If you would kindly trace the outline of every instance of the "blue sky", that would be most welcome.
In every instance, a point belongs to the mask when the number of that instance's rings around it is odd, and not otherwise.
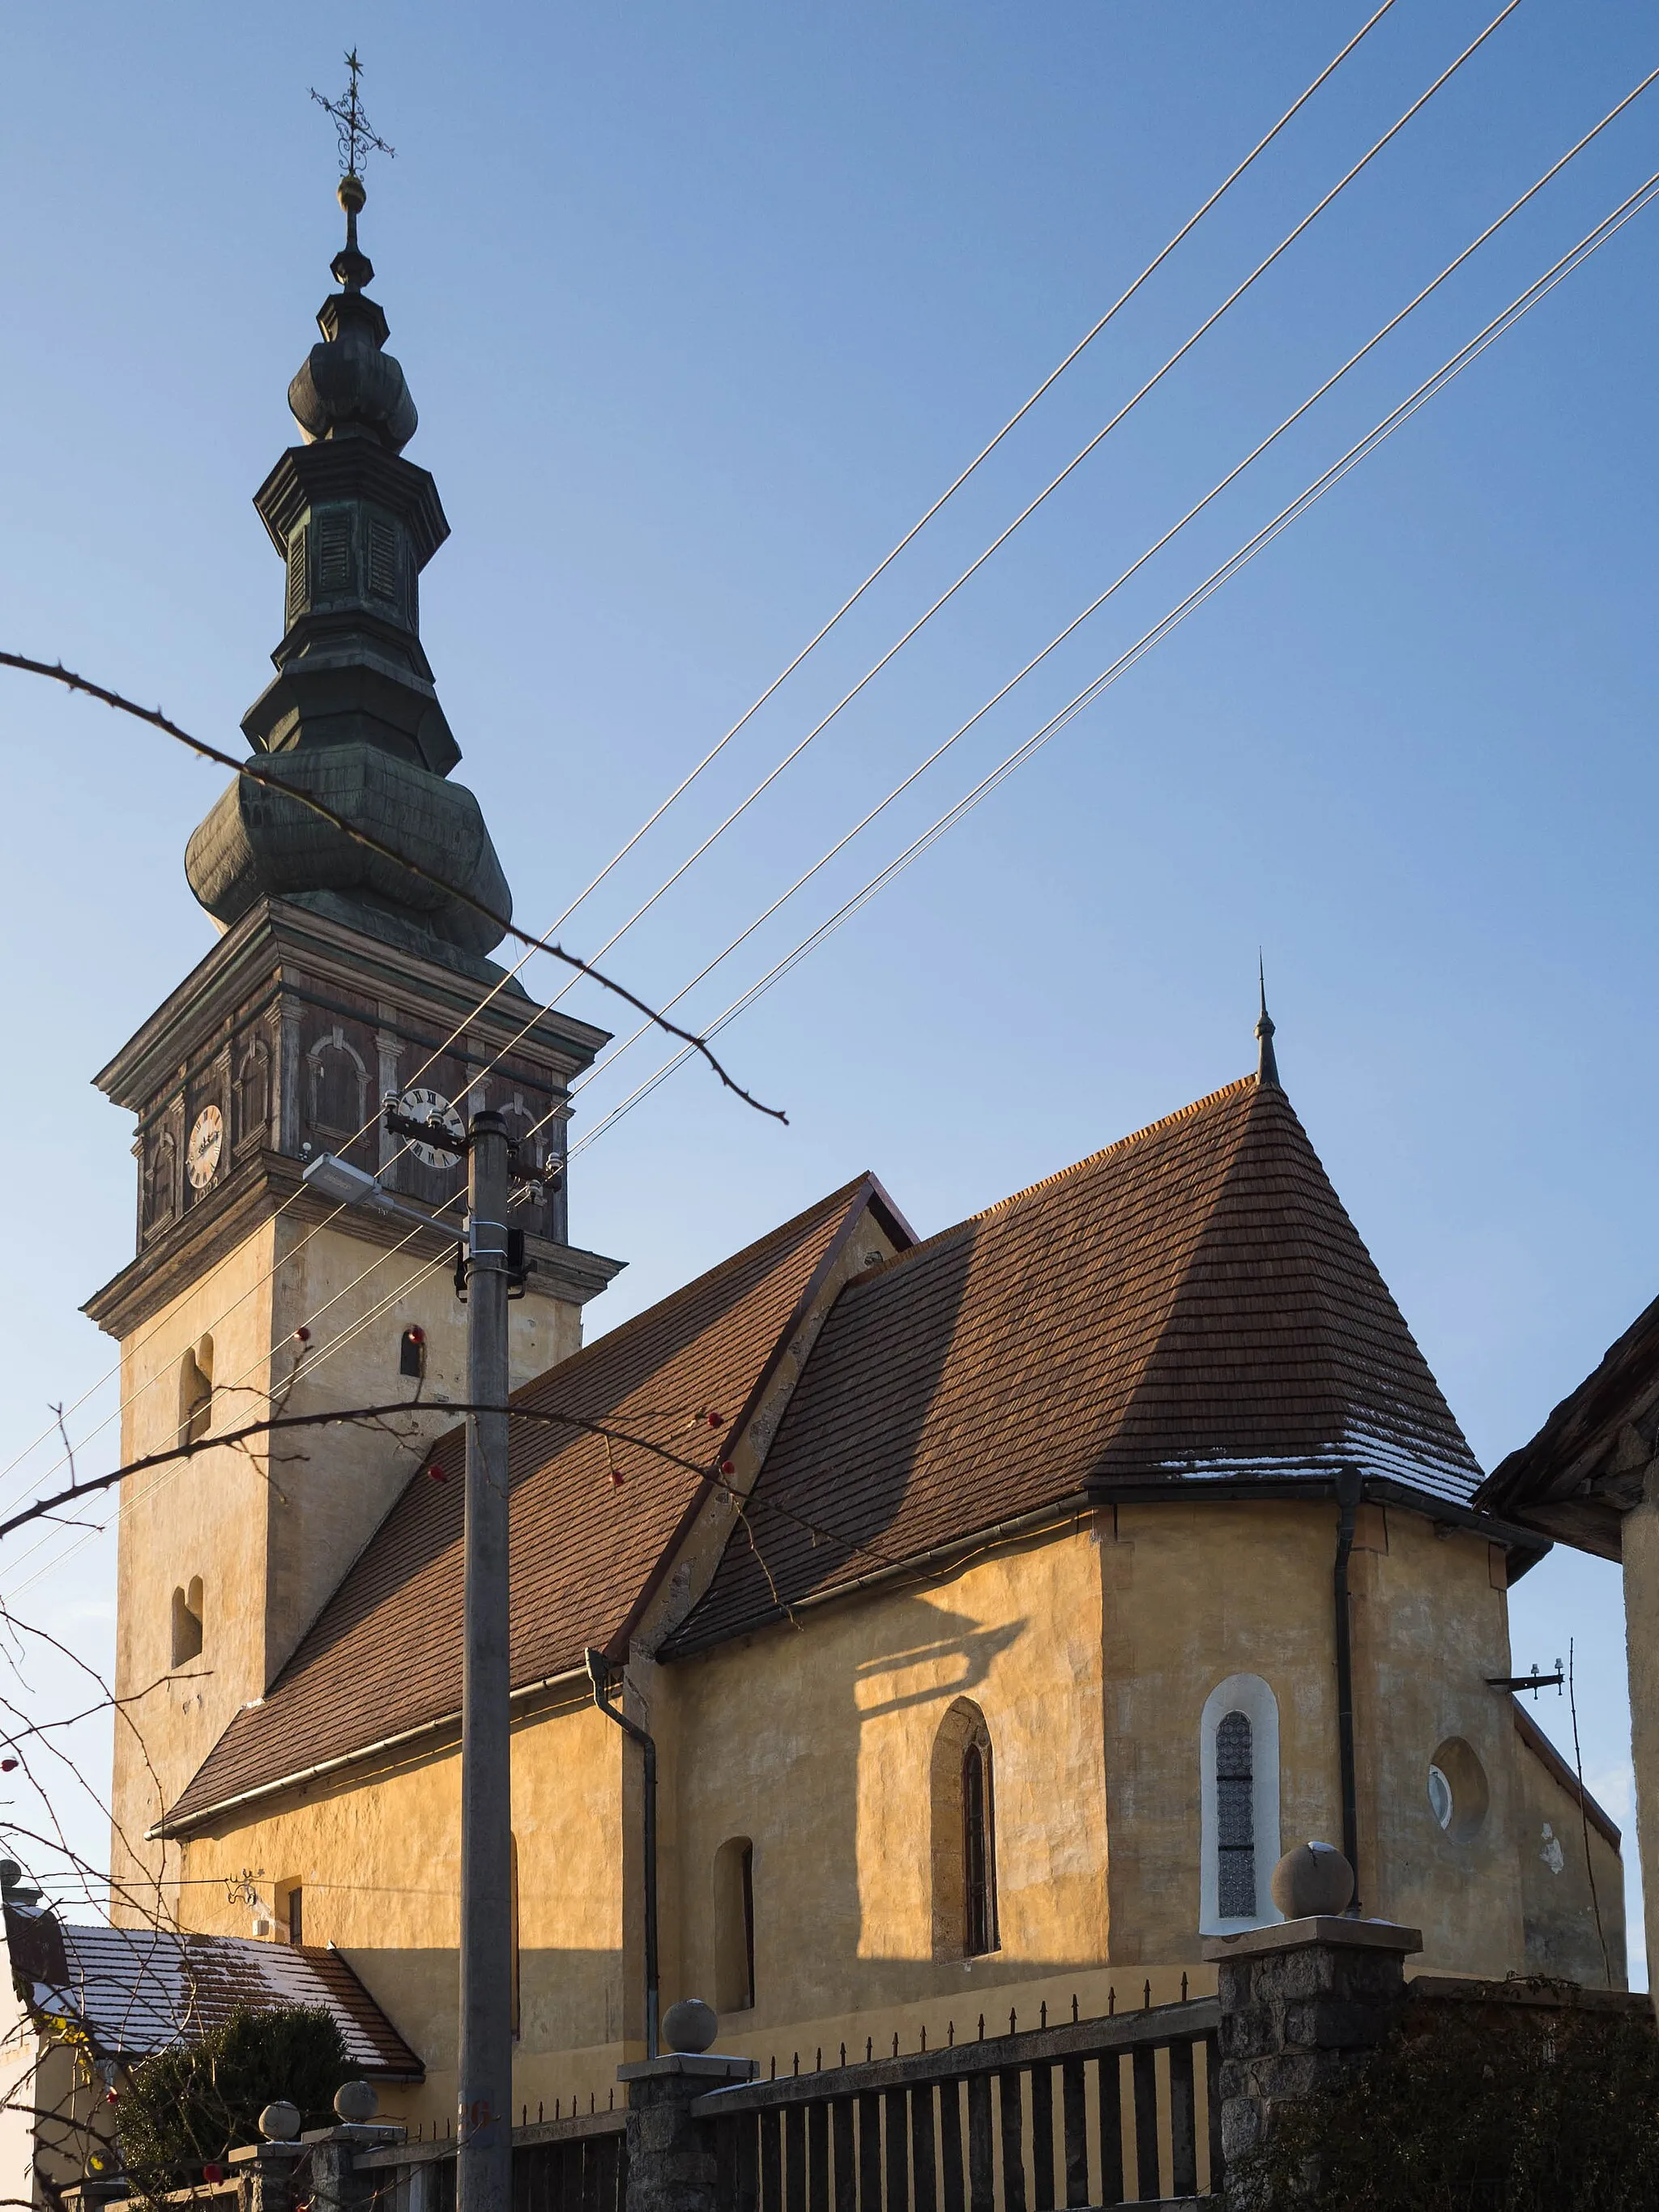
[[[455,535],[427,573],[422,628],[523,919],[543,927],[779,670],[1357,27],[1352,6],[857,5],[12,10],[0,29],[10,343],[0,354],[4,641],[103,677],[223,744],[259,689],[281,625],[279,566],[247,501],[292,431],[283,398],[325,288],[338,223],[331,135],[308,86],[334,89],[355,40],[379,128],[398,149],[370,173],[364,238]],[[607,1326],[865,1165],[925,1231],[1241,1073],[1249,1065],[1258,945],[1295,1104],[1480,1453],[1522,1442],[1656,1289],[1650,1018],[1656,211],[1640,216],[724,1038],[788,1129],[757,1121],[688,1069],[596,1143],[573,1177],[573,1236],[630,1263],[592,1318]],[[1285,258],[616,953],[640,988],[675,990],[1659,61],[1650,13],[1528,0]],[[210,943],[180,872],[217,774],[86,703],[21,680],[1,692],[9,800],[0,838],[12,895],[0,981],[13,1103],[13,1268],[0,1337],[0,1459],[108,1366],[109,1349],[76,1311],[131,1251],[132,1174],[125,1121],[88,1079]],[[1462,0],[1402,0],[1243,183],[568,929],[572,944],[608,935],[1490,19]],[[1659,166],[1659,87],[687,1005],[700,1020],[728,1001]],[[1627,1719],[1616,1570],[1559,1553],[1516,1591],[1515,1658],[1547,1666],[1576,1638],[1586,1773],[1630,1826]],[[91,1657],[107,1654],[110,1545],[13,1571],[18,1607],[49,1618]],[[643,1044],[594,1095],[587,1126],[659,1057]]]

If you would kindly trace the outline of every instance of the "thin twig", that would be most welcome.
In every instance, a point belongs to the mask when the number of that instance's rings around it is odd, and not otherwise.
[[[324,801],[283,779],[271,766],[234,756],[190,734],[158,708],[148,708],[64,667],[0,651],[0,665],[55,680],[162,731],[198,755],[311,811],[358,844],[467,907],[527,948],[546,953],[624,1000],[654,1025],[678,1038],[704,1058],[723,1085],[757,1111],[787,1123],[787,1113],[759,1102],[728,1073],[702,1036],[679,1026],[622,984],[551,939],[526,932],[480,899],[366,831]]]

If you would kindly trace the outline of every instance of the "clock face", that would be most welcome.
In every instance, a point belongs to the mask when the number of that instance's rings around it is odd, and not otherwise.
[[[416,1121],[436,1121],[458,1139],[465,1136],[465,1126],[459,1112],[447,1098],[434,1090],[417,1086],[404,1092],[398,1100],[398,1113],[403,1118]],[[429,1168],[442,1170],[456,1165],[456,1156],[419,1140],[410,1140],[410,1148],[415,1158]]]
[[[202,1190],[212,1181],[221,1158],[223,1141],[223,1120],[220,1107],[210,1103],[201,1110],[191,1129],[187,1146],[187,1174],[192,1188]]]

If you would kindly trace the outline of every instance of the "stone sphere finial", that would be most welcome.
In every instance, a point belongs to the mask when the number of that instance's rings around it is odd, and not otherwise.
[[[1354,1894],[1354,1871],[1342,1852],[1328,1844],[1311,1840],[1288,1851],[1276,1863],[1269,1883],[1273,1902],[1286,1920],[1341,1915]]]
[[[371,2084],[362,2079],[345,2083],[337,2093],[333,2100],[334,2109],[341,2120],[349,2124],[362,2124],[372,2120],[378,2108],[378,2094]]]
[[[297,2138],[301,2131],[302,2116],[298,2107],[286,2099],[278,2099],[267,2105],[258,2115],[258,2124],[262,2136],[273,2142],[291,2142]]]
[[[670,2051],[696,2054],[708,2051],[713,2045],[718,2029],[718,2017],[713,2008],[698,1997],[682,1998],[669,2008],[662,2021],[663,2036]]]

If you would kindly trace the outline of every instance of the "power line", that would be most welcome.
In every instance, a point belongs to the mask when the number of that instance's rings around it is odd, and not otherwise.
[[[1117,410],[1097,432],[787,753],[685,859],[602,944],[594,957],[602,957],[667,893],[970,580],[1239,301],[1457,72],[1522,2],[1508,0],[1498,15],[1297,223]],[[556,1006],[574,984],[568,982],[550,1003]]]
[[[551,927],[561,927],[769,701],[999,447],[1275,139],[1394,5],[1395,0],[1383,0],[1367,20],[1093,325],[782,670],[562,911]]]
[[[716,1036],[823,942],[958,821],[1166,636],[1449,382],[1453,380],[1659,193],[1659,170],[1655,173],[1477,334],[1249,538],[1113,663],[865,884],[708,1025],[707,1035]],[[673,1056],[608,1113],[571,1149],[573,1160],[684,1063],[685,1054]]]
[[[1065,641],[1373,350],[1659,78],[1657,68],[1648,74],[1312,392],[1019,670],[927,756],[671,998],[665,1004],[672,1008],[729,957]],[[574,1095],[611,1066],[648,1031],[645,1024],[603,1056],[574,1090]]]

